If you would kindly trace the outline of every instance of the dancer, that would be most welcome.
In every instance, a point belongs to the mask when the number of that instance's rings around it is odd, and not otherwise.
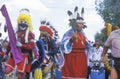
[[[70,20],[69,18],[71,29],[69,30],[65,33],[61,42],[61,49],[64,54],[65,59],[65,63],[62,69],[62,79],[72,79],[77,78],[75,79],[81,78],[86,79],[87,77],[88,70],[87,67],[87,58],[85,50],[86,50],[86,46],[87,42],[86,40],[87,40],[85,35],[83,31],[83,28],[86,26],[84,25],[85,23],[83,18],[84,8],[82,8],[81,15],[80,17],[80,14],[78,12],[78,7],[75,7],[74,11],[74,15],[71,11],[68,11],[68,15],[70,16]]]
[[[17,67],[18,79],[24,79],[25,77],[25,75],[28,75],[30,71],[32,58],[31,56],[32,52],[31,52],[34,48],[35,47],[34,38],[34,34],[32,32],[32,24],[30,15],[29,14],[28,15],[29,11],[28,9],[21,9],[20,12],[20,14],[17,19],[17,24],[18,28],[16,34],[17,38],[16,45],[19,49],[20,48],[21,53],[20,53],[22,56],[22,61],[16,64],[15,61],[15,59],[13,57],[13,53],[10,53],[10,57],[7,62],[5,66],[6,67],[5,70],[5,74],[9,74],[10,73]],[[8,52],[10,52],[10,48],[11,48],[10,46]],[[26,78],[29,79],[29,78],[30,77]],[[25,73],[26,71],[26,74]]]
[[[43,79],[45,79],[49,77],[53,79],[54,79],[54,66],[55,60],[54,56],[58,53],[57,42],[56,44],[58,37],[58,33],[52,25],[51,27],[51,24],[47,21],[41,21],[41,25],[39,29],[40,30],[40,34],[39,41],[42,40],[44,43],[45,53],[45,57],[43,62],[42,63],[42,69],[43,75]],[[49,74],[50,71],[51,74]],[[38,42],[37,44],[39,44]]]

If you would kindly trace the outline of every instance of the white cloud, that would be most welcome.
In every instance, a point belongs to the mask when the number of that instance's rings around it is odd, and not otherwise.
[[[77,0],[65,0],[64,2],[69,5],[71,5],[77,3]]]
[[[59,35],[60,33],[60,37],[61,39],[65,31],[66,32],[70,27],[68,25],[68,18],[69,18],[67,14],[67,10],[72,10],[73,12],[74,7],[77,6],[79,7],[79,11],[81,11],[81,8],[84,7],[85,9],[85,20],[88,27],[88,28],[85,29],[86,34],[89,39],[94,40],[94,36],[96,32],[100,31],[100,29],[104,27],[103,25],[103,21],[97,13],[96,14],[94,2],[96,0],[0,0],[0,6],[5,3],[7,7],[13,26],[16,26],[16,19],[19,13],[19,10],[23,8],[28,8],[30,10],[33,24],[33,28],[35,33],[37,32],[38,34],[39,30],[38,29],[40,25],[40,20],[43,18],[47,18],[45,19],[50,20],[58,31]],[[38,38],[38,36],[35,37]]]
[[[3,3],[1,4],[5,4],[10,7],[14,8],[14,9],[18,7],[22,8],[26,8],[31,9],[42,11],[49,11],[49,9],[43,4],[38,0],[15,0],[7,1],[7,0]]]
[[[104,28],[104,22],[101,18],[101,17],[94,13],[92,14],[85,15],[85,21],[87,25],[87,29],[86,27],[85,32],[87,35],[88,39],[92,40],[93,41],[94,41],[94,37],[97,32],[100,32],[101,29]]]
[[[48,0],[47,2],[44,0],[40,0],[43,2],[45,2],[49,4],[57,4],[58,5],[62,4],[65,5],[63,4],[70,5],[78,3],[79,0]]]

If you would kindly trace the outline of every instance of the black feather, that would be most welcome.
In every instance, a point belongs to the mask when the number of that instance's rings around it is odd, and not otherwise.
[[[78,7],[76,6],[74,10],[74,12],[78,11]]]
[[[2,33],[0,33],[0,38],[2,35]]]
[[[57,33],[59,32],[55,30],[55,33]]]
[[[85,20],[83,18],[79,16],[78,18],[77,16],[77,20]]]
[[[41,20],[41,24],[45,24],[46,22],[44,19],[42,22]]]
[[[84,8],[82,8],[81,13],[82,16],[84,12]]]
[[[83,29],[87,28],[87,25],[85,25],[84,24]]]
[[[49,21],[48,23],[47,21],[46,25],[50,25]]]
[[[73,13],[72,12],[68,10],[67,12],[70,17]]]
[[[55,30],[55,28],[52,28],[52,30]]]
[[[49,27],[53,29],[53,26],[51,26]]]
[[[80,17],[79,13],[77,13],[77,17]]]

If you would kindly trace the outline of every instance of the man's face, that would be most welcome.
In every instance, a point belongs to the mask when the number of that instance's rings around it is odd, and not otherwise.
[[[76,31],[79,31],[83,28],[84,24],[82,23],[77,23],[76,29],[78,30]]]
[[[40,34],[41,32],[41,36],[47,36],[47,32],[46,31],[42,31],[41,29]]]
[[[18,23],[19,30],[23,31],[26,30],[27,30],[28,26],[28,24],[24,21],[20,21],[22,22]]]

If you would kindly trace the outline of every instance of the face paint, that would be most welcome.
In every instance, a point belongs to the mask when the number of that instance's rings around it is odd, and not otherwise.
[[[23,31],[23,30],[27,30],[28,26],[28,24],[26,23],[19,23],[18,25],[19,29]]]
[[[40,32],[42,36],[47,36],[48,33],[46,31],[42,31]]]

